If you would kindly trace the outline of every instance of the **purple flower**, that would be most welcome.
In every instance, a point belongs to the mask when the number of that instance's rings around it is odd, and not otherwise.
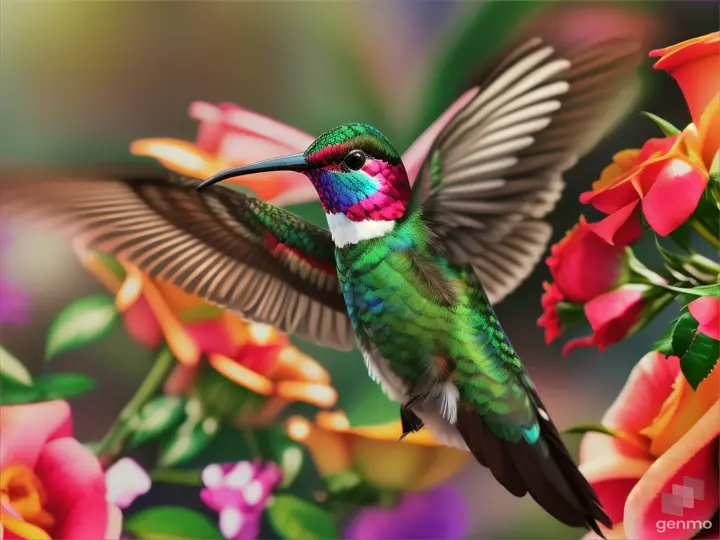
[[[441,538],[445,540],[460,540],[469,533],[469,515],[467,503],[457,489],[446,484],[431,491],[419,493],[410,493],[404,496],[400,503],[394,508],[367,508],[358,513],[347,528],[344,536],[346,540],[362,540],[371,538],[375,540],[419,540],[431,538]]]
[[[11,283],[4,279],[3,270],[0,266],[0,327],[7,324],[19,326],[26,325],[29,321],[29,302],[27,293],[16,285]],[[0,222],[0,261],[4,260],[3,252],[7,245],[9,240],[9,236],[7,230],[2,222]]]
[[[205,488],[201,490],[200,496],[206,505],[219,513],[219,526],[224,537],[229,540],[255,540],[259,533],[261,516],[269,496],[282,478],[282,471],[275,463],[267,463],[263,466],[260,461],[251,462],[244,461],[231,464],[211,464],[202,471],[202,480]]]

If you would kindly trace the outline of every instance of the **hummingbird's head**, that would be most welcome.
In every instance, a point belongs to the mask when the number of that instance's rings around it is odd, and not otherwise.
[[[345,218],[352,222],[392,222],[403,215],[411,197],[410,184],[400,156],[385,136],[374,127],[363,124],[354,123],[340,126],[318,137],[303,153],[268,160],[224,171],[203,182],[198,189],[232,177],[269,171],[289,170],[303,173],[314,185],[329,220]]]

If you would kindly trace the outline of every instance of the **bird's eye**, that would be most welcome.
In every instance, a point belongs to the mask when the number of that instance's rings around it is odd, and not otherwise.
[[[361,169],[364,164],[366,160],[366,156],[362,151],[358,150],[354,150],[347,155],[344,160],[344,164],[351,170],[357,170]]]

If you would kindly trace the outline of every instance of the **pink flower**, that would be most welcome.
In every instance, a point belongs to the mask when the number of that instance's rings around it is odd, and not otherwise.
[[[699,325],[698,330],[713,339],[720,340],[720,298],[709,296],[705,296],[697,299],[688,304],[688,309],[691,315],[698,321]]]
[[[268,463],[263,466],[259,461],[251,462],[246,461],[233,464],[211,464],[202,471],[202,480],[205,487],[199,494],[206,505],[219,513],[219,525],[223,536],[229,540],[255,540],[260,531],[260,519],[268,499],[274,488],[282,480],[282,473],[279,467],[273,463]]]
[[[137,497],[146,494],[151,489],[151,479],[145,470],[136,462],[132,459],[128,458],[122,458],[107,469],[105,473],[105,478],[107,490],[107,500],[122,509],[128,509]]]
[[[5,539],[25,539],[40,540],[82,538],[112,539],[120,537],[122,517],[119,509],[106,501],[106,490],[103,473],[99,462],[91,452],[73,437],[71,410],[65,401],[51,401],[41,403],[0,407],[0,429],[2,436],[0,447],[0,519],[2,534]]]
[[[131,146],[131,153],[157,158],[164,166],[178,173],[198,178],[206,178],[224,169],[282,155],[304,151],[315,140],[312,136],[280,122],[230,103],[215,105],[204,102],[195,102],[190,105],[189,115],[200,123],[195,143],[175,139],[161,138],[135,140]],[[250,189],[261,199],[277,205],[297,203],[316,200],[314,188],[295,173],[280,171],[238,178],[231,181]]]
[[[598,296],[586,303],[583,308],[584,312],[593,332],[590,336],[574,339],[567,343],[563,349],[563,354],[568,354],[577,347],[597,346],[600,351],[628,337],[638,330],[665,305],[657,301],[663,293],[662,289],[647,284],[628,284]]]
[[[650,540],[658,538],[690,538],[708,526],[708,521],[718,509],[718,449],[716,443],[720,430],[720,369],[716,369],[693,391],[680,371],[679,359],[652,352],[644,356],[634,369],[620,394],[603,418],[602,424],[618,432],[619,438],[592,432],[583,437],[580,452],[580,468],[595,490],[614,525],[612,531],[604,531],[607,537]],[[599,538],[592,533],[584,538]]]

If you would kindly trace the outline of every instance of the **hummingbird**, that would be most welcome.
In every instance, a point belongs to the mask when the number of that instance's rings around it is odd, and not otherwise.
[[[419,169],[411,176],[399,152],[379,129],[363,123],[348,123],[322,134],[303,152],[226,170],[198,184],[197,179],[180,177],[119,179],[55,178],[3,187],[0,208],[4,213],[37,217],[75,235],[83,242],[204,299],[285,332],[338,350],[361,349],[369,374],[398,405],[404,435],[427,427],[441,443],[467,450],[514,496],[529,495],[550,514],[567,525],[591,528],[602,535],[599,525],[612,526],[594,491],[578,469],[492,306],[522,283],[543,254],[552,231],[544,219],[563,192],[563,174],[627,111],[634,72],[640,61],[637,40],[610,38],[569,44],[534,36],[511,50],[482,78],[466,103],[434,137]],[[327,229],[309,223],[289,211],[218,184],[225,179],[271,171],[292,171],[313,185],[327,217]]]

